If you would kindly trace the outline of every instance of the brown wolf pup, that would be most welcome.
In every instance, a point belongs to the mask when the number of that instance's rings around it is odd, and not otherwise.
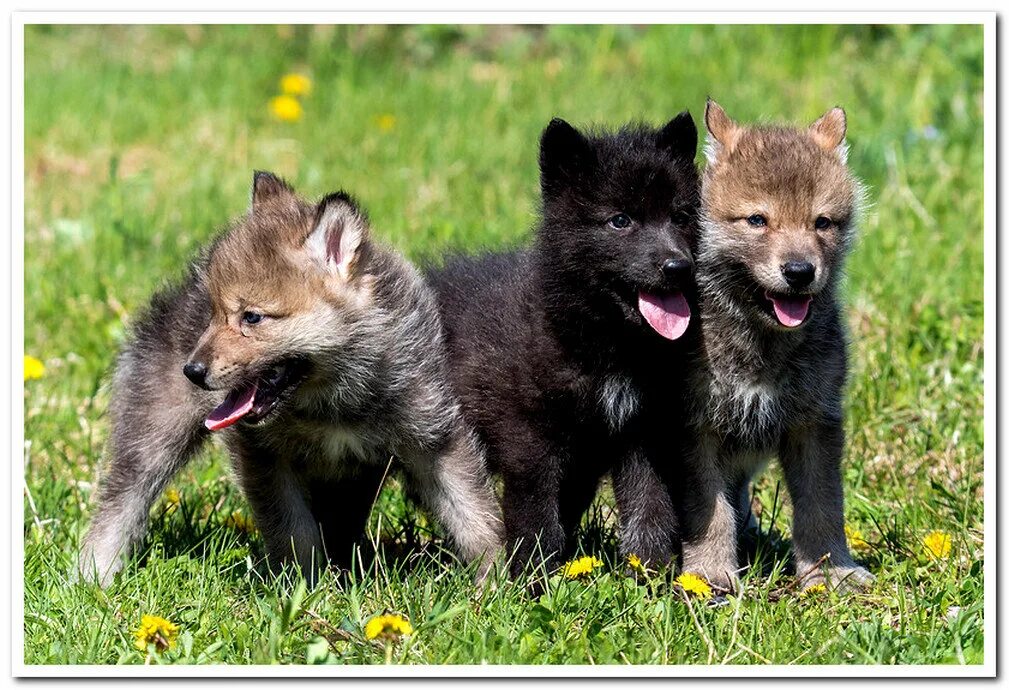
[[[846,337],[836,293],[862,193],[861,188],[846,166],[845,113],[839,108],[832,109],[806,129],[737,125],[714,101],[708,101],[705,118],[708,131],[707,164],[702,183],[702,219],[697,260],[703,355],[691,375],[693,450],[687,456],[689,481],[685,482],[681,505],[683,525],[683,570],[701,574],[720,587],[732,589],[738,571],[737,538],[742,529],[755,526],[750,510],[750,480],[772,454],[779,457],[794,510],[793,541],[796,571],[806,587],[825,581],[832,586],[867,583],[873,577],[850,557],[844,532],[841,463],[844,445],[842,398],[846,375]]]
[[[500,544],[501,524],[481,452],[448,387],[442,328],[432,293],[409,262],[371,242],[366,217],[345,193],[330,194],[317,204],[303,201],[282,180],[268,173],[255,173],[251,211],[219,238],[180,286],[159,293],[135,325],[131,339],[119,358],[113,382],[111,458],[99,489],[97,510],[82,546],[78,567],[84,576],[107,585],[145,531],[150,508],[172,477],[212,433],[221,434],[266,545],[271,567],[295,562],[310,580],[328,558],[345,565],[359,541],[389,458],[395,456],[410,488],[446,530],[462,558],[490,563]]]

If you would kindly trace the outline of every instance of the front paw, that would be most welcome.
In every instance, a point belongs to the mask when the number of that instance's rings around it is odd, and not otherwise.
[[[561,566],[563,562],[561,557],[564,547],[564,535],[559,529],[534,535],[528,535],[512,540],[509,544],[506,552],[510,554],[508,565],[511,577],[517,579],[527,574],[539,576],[549,574]]]
[[[712,588],[715,594],[727,594],[740,592],[740,581],[736,564],[731,562],[709,562],[685,559],[680,573],[689,573],[703,577]]]
[[[876,578],[865,568],[857,565],[838,566],[809,564],[804,568],[800,568],[798,572],[806,574],[801,577],[801,590],[807,590],[814,586],[821,585],[839,592],[863,592],[868,590]]]
[[[741,590],[741,582],[738,573],[733,571],[729,572],[721,571],[724,573],[710,576],[712,577],[705,576],[716,595],[738,594]]]

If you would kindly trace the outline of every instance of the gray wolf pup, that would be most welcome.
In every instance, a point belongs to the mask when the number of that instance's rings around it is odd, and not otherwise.
[[[630,125],[615,132],[582,133],[563,120],[554,119],[543,132],[540,148],[542,219],[531,249],[455,259],[430,274],[446,324],[454,384],[465,414],[487,446],[489,464],[503,479],[503,510],[514,575],[531,561],[551,567],[573,549],[573,534],[595,494],[601,477],[612,470],[620,517],[620,550],[659,565],[669,562],[676,544],[675,508],[663,476],[684,418],[678,406],[682,395],[684,363],[690,358],[693,248],[696,233],[700,182],[694,162],[698,131],[686,111],[660,128]]]
[[[712,100],[706,107],[707,163],[702,182],[702,218],[697,260],[702,356],[689,373],[693,448],[686,458],[689,473],[682,490],[683,570],[700,573],[719,586],[731,590],[737,573],[737,535],[752,524],[749,488],[752,477],[772,454],[779,457],[794,510],[793,540],[796,570],[806,587],[819,583],[850,586],[868,582],[872,576],[851,558],[844,533],[841,464],[843,449],[842,398],[846,375],[846,335],[837,298],[838,285],[862,195],[861,187],[846,166],[845,113],[839,108],[832,109],[806,129],[738,125]]]
[[[450,393],[442,330],[434,297],[410,263],[372,242],[366,217],[347,195],[335,192],[316,204],[301,200],[288,185],[270,173],[255,173],[250,212],[216,240],[180,285],[156,294],[119,357],[113,381],[110,462],[99,487],[96,512],[82,546],[79,563],[81,574],[106,585],[145,532],[150,507],[169,481],[212,433],[221,434],[266,546],[270,567],[295,562],[311,580],[328,558],[346,564],[363,530],[390,456],[395,457],[411,489],[445,529],[462,558],[490,564],[500,544],[500,518],[480,449]]]

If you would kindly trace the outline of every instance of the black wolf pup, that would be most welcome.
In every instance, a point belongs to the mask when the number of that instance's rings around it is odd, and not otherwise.
[[[738,125],[713,101],[707,102],[708,161],[703,178],[703,214],[697,260],[703,358],[691,370],[693,448],[686,458],[691,478],[683,483],[683,570],[700,573],[721,587],[732,588],[737,572],[737,533],[751,524],[749,484],[753,475],[773,454],[779,457],[794,510],[793,540],[797,572],[807,587],[819,583],[854,585],[870,581],[871,575],[851,559],[844,534],[841,462],[843,451],[842,397],[846,376],[846,337],[836,293],[862,193],[846,164],[845,113],[837,107],[805,129]]]
[[[691,315],[693,250],[700,182],[694,163],[698,132],[686,111],[659,129],[630,125],[614,133],[585,134],[555,118],[543,132],[540,150],[542,218],[531,250],[455,259],[431,275],[447,330],[454,385],[466,415],[488,447],[488,463],[503,479],[503,509],[513,573],[518,574],[538,551],[550,567],[570,550],[572,534],[595,494],[600,478],[613,468],[621,522],[621,551],[654,562],[668,562],[675,544],[675,507],[656,469],[676,452],[679,389]]]
[[[481,452],[450,391],[442,329],[433,295],[411,264],[371,241],[366,217],[348,196],[336,192],[316,204],[303,201],[283,181],[268,173],[255,174],[251,209],[211,246],[180,286],[160,292],[134,326],[131,339],[119,357],[113,383],[110,463],[100,483],[96,512],[80,552],[79,567],[83,576],[107,585],[145,531],[150,507],[172,477],[214,432],[222,435],[266,546],[271,567],[295,561],[310,580],[329,557],[344,565],[363,530],[389,458],[393,455],[425,507],[438,519],[463,558],[490,563],[500,545],[500,517]]]

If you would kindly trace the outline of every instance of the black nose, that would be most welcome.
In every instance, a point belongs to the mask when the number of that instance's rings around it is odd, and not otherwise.
[[[184,375],[193,383],[198,386],[205,389],[207,388],[206,382],[207,368],[205,364],[201,362],[189,362],[184,365],[183,370]]]
[[[692,266],[691,262],[685,258],[672,258],[664,260],[661,267],[663,273],[667,280],[677,285],[682,284],[689,280],[691,274]]]
[[[811,263],[804,261],[787,261],[781,268],[782,273],[790,287],[797,288],[804,288],[814,281],[815,273],[815,268]]]

